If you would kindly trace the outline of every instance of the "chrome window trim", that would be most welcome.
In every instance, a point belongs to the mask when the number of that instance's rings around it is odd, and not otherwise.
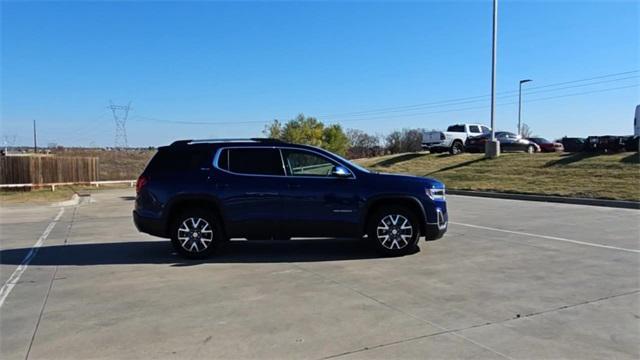
[[[319,152],[309,149],[286,146],[225,146],[217,149],[212,164],[215,169],[234,175],[257,177],[271,177],[284,178],[282,177],[299,178],[325,179],[340,180],[354,180],[357,178],[353,170],[339,161],[331,158]],[[227,149],[257,149],[255,148],[270,149],[275,149],[279,151],[284,175],[269,175],[251,174],[237,173],[229,170],[223,169],[218,166],[219,157],[222,152]],[[330,176],[303,176],[287,175],[287,173],[284,161],[284,156],[282,152],[283,149],[309,152],[320,156],[328,160],[332,163],[336,163],[350,171],[351,175],[352,176],[343,178]]]

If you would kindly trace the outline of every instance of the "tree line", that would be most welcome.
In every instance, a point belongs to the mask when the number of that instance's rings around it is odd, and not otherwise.
[[[314,117],[308,117],[303,114],[300,114],[293,119],[283,122],[277,119],[266,125],[263,134],[268,137],[289,142],[317,146],[345,157],[352,158],[360,158],[407,152],[416,152],[421,150],[422,130],[418,129],[405,129],[394,131],[388,135],[372,134],[356,129],[343,129],[341,125],[337,124],[326,125]]]

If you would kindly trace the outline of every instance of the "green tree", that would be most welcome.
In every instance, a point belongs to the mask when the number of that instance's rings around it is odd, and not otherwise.
[[[343,130],[341,126],[337,124],[333,124],[323,129],[323,143],[322,147],[329,151],[340,155],[345,156],[349,147],[349,139]]]
[[[296,118],[289,121],[284,125],[280,139],[288,142],[318,146],[323,146],[323,135],[324,125],[314,117],[306,117],[302,114],[299,114]]]
[[[269,124],[264,127],[263,133],[266,137],[276,139],[281,139],[282,135],[282,125],[280,121],[276,119]]]

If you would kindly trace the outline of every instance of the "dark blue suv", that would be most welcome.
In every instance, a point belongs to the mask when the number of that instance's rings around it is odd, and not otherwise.
[[[161,237],[170,238],[177,251],[186,257],[201,258],[212,254],[218,246],[230,238],[263,239],[289,239],[293,237],[335,237],[364,238],[385,255],[401,255],[415,251],[420,235],[429,240],[440,238],[446,231],[448,222],[444,184],[433,179],[371,172],[336,155],[316,147],[293,144],[271,139],[225,140],[182,140],[160,148],[137,181],[137,194],[133,216],[136,227],[142,232]]]

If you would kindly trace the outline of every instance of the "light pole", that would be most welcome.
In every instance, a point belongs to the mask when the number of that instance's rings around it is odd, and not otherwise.
[[[485,157],[490,158],[495,158],[499,156],[500,152],[500,146],[495,137],[495,86],[496,74],[497,40],[498,5],[498,0],[493,0],[493,20],[492,43],[492,60],[491,83],[491,139],[485,144]]]
[[[526,79],[524,80],[520,80],[519,83],[519,97],[518,116],[518,128],[517,126],[518,131],[518,135],[522,135],[521,128],[521,118],[522,98],[522,84],[525,83],[533,81],[530,79]]]

